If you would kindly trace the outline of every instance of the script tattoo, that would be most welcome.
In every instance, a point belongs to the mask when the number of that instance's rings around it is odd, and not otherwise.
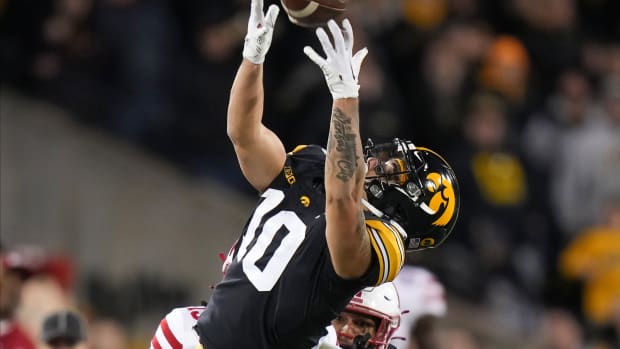
[[[356,164],[358,157],[356,153],[356,134],[352,131],[351,120],[343,111],[337,108],[334,109],[332,118],[334,130],[333,135],[336,142],[336,151],[342,154],[342,158],[338,159],[336,164],[339,170],[336,176],[339,179],[345,182],[352,178],[354,173]]]

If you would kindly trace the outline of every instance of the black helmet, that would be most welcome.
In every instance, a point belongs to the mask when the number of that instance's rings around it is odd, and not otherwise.
[[[377,158],[379,165],[374,169],[375,175],[366,177],[365,189],[371,209],[375,214],[394,221],[406,231],[405,246],[407,251],[435,247],[441,244],[450,234],[456,222],[460,205],[460,195],[457,181],[453,170],[441,156],[429,149],[415,146],[412,142],[396,138],[391,142],[375,145],[370,138],[365,148],[365,159],[368,164],[369,158]],[[389,174],[381,166],[391,159],[395,160],[396,168]]]

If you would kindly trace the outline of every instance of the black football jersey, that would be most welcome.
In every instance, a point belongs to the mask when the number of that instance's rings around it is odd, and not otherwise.
[[[222,281],[216,286],[205,310],[199,319],[196,328],[205,349],[273,349],[277,348],[296,349],[312,348],[326,332],[325,328],[344,308],[354,294],[364,287],[380,284],[394,278],[404,263],[404,248],[398,227],[372,216],[367,216],[367,229],[374,252],[370,269],[361,278],[350,280],[341,279],[333,270],[325,237],[325,197],[323,188],[325,152],[320,146],[300,146],[288,155],[282,172],[262,194],[235,247],[231,262]]]

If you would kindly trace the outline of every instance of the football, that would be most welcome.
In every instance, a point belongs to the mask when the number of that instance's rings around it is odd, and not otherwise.
[[[300,26],[309,28],[322,26],[326,24],[328,20],[333,19],[339,21],[346,9],[347,1],[345,0],[280,0],[283,8],[287,14],[290,21],[295,24]]]

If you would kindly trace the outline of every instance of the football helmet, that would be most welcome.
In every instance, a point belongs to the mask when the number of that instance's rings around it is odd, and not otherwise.
[[[369,287],[365,288],[356,294],[345,308],[346,312],[356,313],[371,317],[378,320],[377,328],[374,336],[366,342],[375,349],[383,349],[388,347],[389,341],[394,333],[398,328],[400,324],[401,312],[399,298],[396,288],[391,282],[387,282],[376,287]]]
[[[427,148],[417,147],[410,141],[395,138],[390,142],[375,145],[370,138],[364,150],[366,163],[372,163],[368,160],[375,157],[377,165],[366,178],[365,189],[368,201],[364,203],[370,211],[376,215],[389,219],[404,229],[407,236],[403,236],[406,250],[410,251],[439,246],[447,238],[453,229],[457,219],[460,205],[460,193],[455,173],[447,162],[435,152]],[[391,171],[385,168],[389,162]]]

